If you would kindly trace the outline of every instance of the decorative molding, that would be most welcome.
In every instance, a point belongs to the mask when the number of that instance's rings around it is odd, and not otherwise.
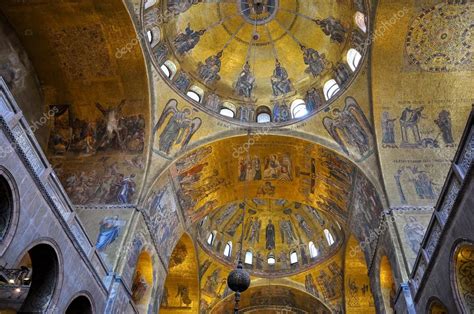
[[[130,204],[115,204],[117,205],[109,204],[111,205],[105,204],[96,205],[92,204],[87,204],[89,205],[74,205],[75,210],[76,209],[87,210],[102,210],[121,209],[133,209],[139,211],[140,211],[137,207],[136,205]]]
[[[434,207],[430,206],[414,206],[406,205],[408,206],[393,207],[389,209],[392,211],[429,211],[433,211],[434,209]]]

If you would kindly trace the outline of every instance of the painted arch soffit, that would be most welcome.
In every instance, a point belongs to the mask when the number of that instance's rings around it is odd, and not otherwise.
[[[127,8],[122,1],[114,0],[96,1],[86,0],[57,2],[47,1],[1,3],[0,9],[14,28],[36,71],[44,94],[44,112],[48,114],[49,139],[46,149],[48,158],[74,204],[82,205],[101,204],[136,204],[144,179],[151,125],[148,76],[144,57],[140,44],[128,45],[136,40],[137,33]],[[131,47],[125,55],[116,54],[123,47]]]
[[[346,158],[324,147],[299,139],[280,136],[267,135],[258,138],[250,148],[250,157],[245,153],[238,154],[240,148],[248,142],[247,136],[240,136],[214,142],[190,151],[170,165],[160,178],[169,177],[176,198],[177,206],[181,211],[187,228],[198,225],[206,216],[216,213],[232,212],[232,207],[238,205],[245,197],[255,211],[262,204],[260,209],[265,210],[265,201],[281,209],[281,217],[289,217],[293,228],[299,228],[306,223],[301,220],[318,221],[318,213],[332,217],[335,230],[334,235],[343,237],[345,233],[338,234],[337,230],[354,229],[360,241],[369,236],[371,225],[378,222],[382,207],[376,190],[360,169]],[[141,207],[146,208],[153,208],[163,184],[163,179],[158,179],[149,189]],[[228,226],[235,225],[235,229],[239,228],[236,214]],[[294,214],[300,211],[299,207],[308,208],[308,213]],[[261,230],[267,226],[268,221],[262,221]],[[276,221],[276,231],[279,232],[280,221]],[[308,230],[303,229],[298,231],[304,235]],[[286,212],[289,207],[294,208]],[[347,227],[349,221],[353,222]]]

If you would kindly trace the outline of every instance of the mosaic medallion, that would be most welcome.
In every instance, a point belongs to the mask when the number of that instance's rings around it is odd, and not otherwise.
[[[408,32],[405,45],[410,64],[415,65],[424,71],[437,72],[442,72],[462,70],[472,70],[473,66],[473,31],[471,23],[474,17],[474,4],[448,4],[442,3],[422,11],[420,15],[412,22]]]

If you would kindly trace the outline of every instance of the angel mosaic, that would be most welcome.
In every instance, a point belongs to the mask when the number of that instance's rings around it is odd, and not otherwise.
[[[345,101],[345,105],[343,110],[335,109],[332,112],[332,116],[327,116],[323,119],[323,123],[326,129],[331,136],[338,144],[343,152],[347,155],[352,155],[348,150],[354,151],[359,160],[371,155],[373,151],[372,148],[373,142],[372,133],[372,129],[370,124],[364,113],[354,98],[348,96]]]
[[[182,110],[178,110],[178,104],[176,100],[173,99],[168,102],[163,111],[159,120],[153,130],[154,134],[159,132],[158,141],[158,151],[154,151],[158,153],[170,154],[173,147],[178,146],[180,150],[185,149],[192,137],[200,127],[202,123],[201,119],[197,117],[190,117],[191,111],[188,107]]]

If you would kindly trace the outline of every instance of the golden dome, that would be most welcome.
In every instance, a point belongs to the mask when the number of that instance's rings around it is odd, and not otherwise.
[[[337,221],[324,212],[311,206],[282,199],[253,198],[252,200],[231,203],[216,210],[201,221],[198,225],[198,242],[203,249],[222,263],[231,266],[236,264],[239,255],[241,235],[243,230],[242,262],[244,262],[244,266],[252,275],[260,277],[280,277],[300,272],[326,260],[337,252],[344,241],[344,232]],[[242,209],[245,209],[245,215],[242,215]]]
[[[198,107],[208,112],[247,123],[258,122],[273,122],[279,124],[300,120],[325,107],[336,98],[350,83],[357,72],[357,67],[365,51],[365,6],[362,1],[340,1],[336,4],[321,1],[275,0],[247,0],[225,1],[170,0],[155,3],[154,10],[147,8],[144,19],[150,21],[146,27],[149,31],[150,50],[165,80],[177,91]],[[256,119],[259,113],[269,114],[263,119]],[[351,49],[356,51],[355,62],[351,54]],[[295,111],[297,104],[304,106]]]

